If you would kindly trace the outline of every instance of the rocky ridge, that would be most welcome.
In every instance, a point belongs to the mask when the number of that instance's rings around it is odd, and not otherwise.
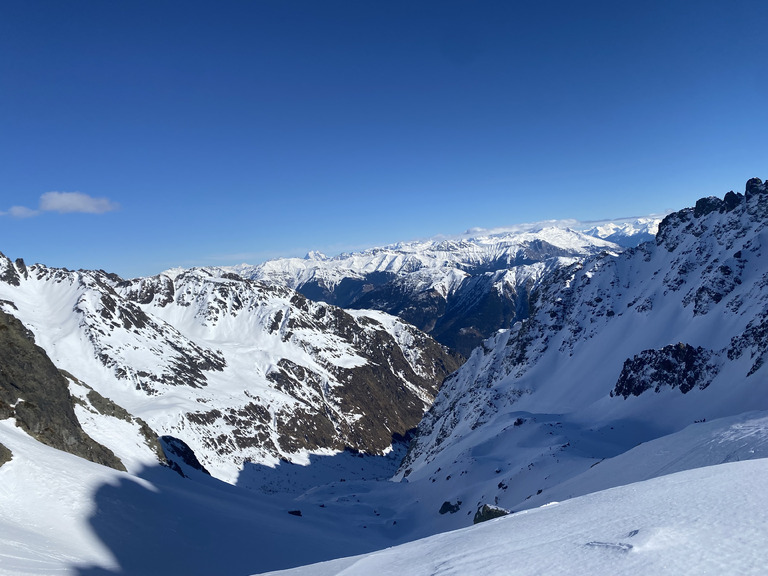
[[[619,254],[602,254],[557,270],[531,295],[531,317],[487,339],[458,371],[448,378],[422,423],[398,476],[412,481],[431,480],[445,501],[461,500],[479,508],[485,503],[515,510],[546,503],[546,489],[644,441],[672,433],[699,422],[768,408],[764,362],[768,354],[766,325],[768,305],[768,188],[759,178],[747,182],[745,193],[706,198],[663,219],[656,239]],[[450,479],[459,476],[466,477],[454,489]]]
[[[90,435],[98,440],[99,418],[131,428],[129,445],[114,448],[136,463],[158,459],[158,447],[144,442],[147,430],[185,441],[212,474],[234,483],[244,461],[270,463],[282,458],[301,461],[311,452],[350,448],[372,453],[387,452],[394,438],[417,425],[445,376],[457,368],[461,360],[411,326],[379,312],[349,314],[334,306],[312,302],[290,289],[269,286],[217,269],[197,269],[129,281],[101,271],[72,271],[14,262],[2,256],[0,260],[0,298],[3,310],[23,320],[56,365],[73,375],[69,386],[78,403],[77,411]]]

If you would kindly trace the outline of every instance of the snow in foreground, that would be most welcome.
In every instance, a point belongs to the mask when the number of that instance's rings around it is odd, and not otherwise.
[[[290,574],[454,574],[763,574],[768,563],[768,494],[768,416],[762,411],[693,425],[677,433],[643,443],[574,477],[570,466],[547,471],[560,479],[557,485],[521,503],[530,508],[503,519],[453,532],[444,532],[470,521],[475,508],[468,499],[459,514],[439,514],[444,495],[430,482],[391,482],[378,480],[392,464],[349,454],[317,459],[309,466],[285,465],[272,470],[254,468],[242,486],[231,486],[197,472],[183,479],[168,468],[147,468],[129,473],[109,469],[43,445],[26,435],[12,420],[0,420],[0,442],[13,452],[13,459],[0,467],[0,575],[146,576],[157,575],[244,576],[358,554],[366,555],[293,569]],[[537,508],[544,497],[562,503]],[[455,481],[472,482],[468,474]],[[411,540],[396,548],[373,552]]]
[[[587,574],[594,576],[680,574],[765,574],[768,566],[768,493],[765,489],[768,475],[768,458],[700,468],[608,490],[526,511],[464,529],[438,535],[378,552],[274,573],[295,576],[361,575],[432,576],[436,575]]]

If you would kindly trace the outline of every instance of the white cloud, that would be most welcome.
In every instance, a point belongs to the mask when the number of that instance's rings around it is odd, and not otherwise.
[[[62,192],[52,191],[40,195],[39,206],[37,210],[22,206],[14,206],[5,211],[0,211],[0,216],[8,215],[20,219],[33,217],[45,212],[54,212],[62,214],[71,213],[101,214],[119,209],[120,205],[106,198],[95,198],[79,192]]]
[[[43,194],[40,199],[40,211],[51,211],[61,213],[81,213],[100,214],[118,209],[119,205],[106,198],[94,198],[88,195],[77,192],[61,192],[52,191]]]
[[[20,219],[33,217],[38,215],[40,211],[35,210],[22,206],[13,206],[8,210],[8,214],[9,214],[15,218],[19,218]]]

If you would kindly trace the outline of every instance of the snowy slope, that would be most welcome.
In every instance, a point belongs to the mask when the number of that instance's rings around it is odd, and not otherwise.
[[[187,576],[240,575],[307,563],[375,549],[375,543],[368,542],[367,532],[334,519],[317,518],[312,521],[290,514],[291,502],[228,485],[200,473],[187,479],[164,467],[148,467],[135,474],[117,471],[48,447],[30,438],[9,420],[0,421],[0,441],[12,451],[14,458],[0,467],[0,574],[6,576],[65,574],[81,576],[116,574],[139,576],[182,574]]]
[[[715,575],[724,574],[763,575],[768,564],[768,551],[763,544],[768,530],[768,495],[762,487],[768,470],[768,460],[761,459],[687,471],[525,511],[479,525],[361,556],[274,573],[286,576],[424,575],[451,574],[473,575],[588,574],[593,576],[640,575]]]
[[[149,467],[126,474],[44,446],[29,437],[10,420],[0,421],[0,442],[14,453],[11,460],[0,466],[0,575],[74,574],[81,576],[175,574],[193,575],[258,573],[383,549],[447,529],[444,521],[464,514],[439,514],[439,496],[431,482],[391,482],[350,476],[361,463],[368,473],[387,473],[384,459],[348,454],[334,463],[317,461],[310,466],[281,465],[286,471],[263,469],[263,481],[273,480],[280,489],[267,495],[225,484],[199,473],[183,478],[167,468]],[[455,532],[374,554],[379,571],[402,569],[397,559],[408,559],[406,574],[458,571],[463,574],[504,573],[512,550],[521,573],[557,572],[602,574],[610,562],[625,561],[621,547],[588,545],[592,542],[632,545],[631,553],[645,552],[625,569],[650,574],[662,561],[673,562],[672,552],[702,559],[690,564],[691,573],[706,573],[714,557],[726,554],[707,535],[728,529],[727,546],[743,546],[724,572],[754,574],[764,561],[765,511],[763,483],[768,455],[768,412],[693,425],[674,435],[658,439],[600,463],[538,504],[699,467],[695,475],[669,477],[656,484],[647,482],[559,504],[567,513],[542,512],[555,507],[538,508],[467,531]],[[341,567],[370,568],[358,558],[309,568],[297,573],[338,574]],[[580,563],[567,563],[561,552],[572,552]],[[717,465],[729,462],[758,467],[730,468]],[[313,473],[310,484],[301,485],[302,472]],[[656,574],[678,573],[676,563]],[[691,538],[675,548],[675,535]],[[554,552],[558,561],[548,565]],[[759,458],[753,463],[736,461]]]
[[[749,181],[745,195],[729,193],[724,199],[704,198],[695,207],[668,216],[660,227],[657,240],[616,256],[605,254],[563,270],[537,292],[531,318],[487,340],[446,383],[419,428],[417,440],[397,477],[413,482],[428,481],[445,501],[462,501],[473,510],[485,503],[516,510],[534,505],[562,483],[637,445],[681,430],[695,423],[768,409],[768,379],[763,362],[768,352],[767,311],[768,243],[768,191],[758,179]]]
[[[416,426],[445,375],[459,366],[456,360],[436,343],[412,327],[380,313],[350,315],[335,307],[310,301],[290,289],[270,287],[213,268],[127,281],[100,271],[72,271],[22,264],[0,256],[0,306],[23,322],[56,365],[160,434],[184,439],[214,476],[235,483],[245,461],[275,463],[281,458],[305,462],[310,452],[339,451],[346,446],[375,453],[388,451],[394,436]],[[146,450],[144,463],[157,462],[152,452]],[[136,453],[129,443],[117,451]],[[76,394],[84,402],[87,388]]]

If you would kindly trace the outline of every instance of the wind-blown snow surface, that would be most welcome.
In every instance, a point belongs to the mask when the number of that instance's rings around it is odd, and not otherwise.
[[[768,565],[768,548],[764,545],[768,530],[768,492],[764,490],[768,459],[698,469],[621,487],[515,514],[472,527],[439,535],[375,553],[271,574],[287,576],[388,576],[429,576],[453,574],[490,576],[568,574],[587,574],[591,576],[644,575],[720,575],[725,574],[762,575]]]

